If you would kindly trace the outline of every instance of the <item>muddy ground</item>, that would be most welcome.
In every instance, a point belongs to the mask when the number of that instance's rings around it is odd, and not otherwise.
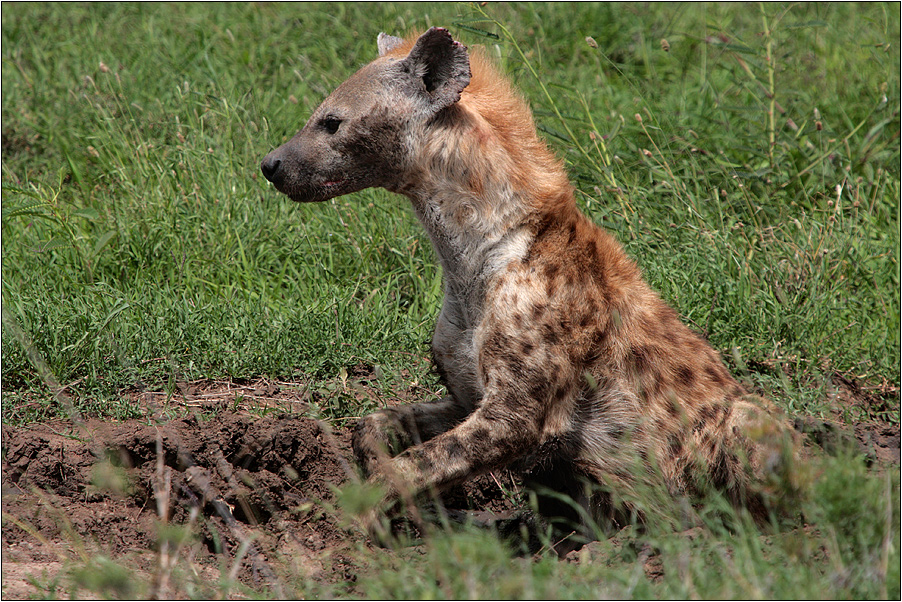
[[[347,593],[354,593],[353,584],[366,554],[390,553],[372,546],[337,507],[335,488],[355,479],[348,427],[336,427],[283,410],[287,404],[302,404],[294,389],[260,381],[243,386],[196,383],[178,399],[167,400],[180,408],[180,416],[163,418],[168,413],[145,394],[134,399],[155,409],[156,418],[118,422],[94,419],[2,427],[2,594],[5,599],[81,595],[104,591],[112,595],[217,597],[235,594],[242,586],[282,596],[317,583],[339,585]],[[480,520],[514,515],[517,480],[505,471],[484,476],[442,498],[451,515],[475,515]],[[899,426],[876,422],[854,425],[854,436],[863,451],[878,462],[899,463],[900,445]],[[102,563],[105,557],[130,570],[132,576]],[[246,403],[263,400],[248,412]],[[230,578],[241,586],[221,585]],[[645,571],[651,578],[654,568],[651,564]]]
[[[335,488],[358,479],[350,447],[350,430],[284,411],[286,405],[303,406],[296,389],[263,382],[246,385],[199,383],[169,406],[184,402],[180,418],[163,418],[166,408],[143,395],[135,398],[156,410],[157,419],[113,421],[95,419],[51,422],[21,427],[2,426],[2,595],[4,599],[78,595],[83,597],[99,590],[123,597],[134,595],[222,597],[245,587],[282,597],[315,583],[336,584],[352,593],[361,555],[390,553],[372,545],[337,504]],[[518,486],[508,472],[486,475],[442,497],[448,512],[460,516],[472,510],[479,520],[512,514],[511,491]],[[135,570],[145,583],[125,579],[117,584],[117,570],[95,565],[98,556]],[[190,530],[167,529],[167,525],[191,525]],[[241,585],[220,585],[228,577]],[[189,530],[195,534],[184,541],[180,536]],[[99,574],[109,581],[98,585]]]

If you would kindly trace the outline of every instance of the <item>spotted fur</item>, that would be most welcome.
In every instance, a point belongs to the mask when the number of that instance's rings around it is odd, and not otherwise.
[[[780,463],[785,422],[768,403],[750,394],[729,374],[717,352],[653,292],[620,245],[579,211],[564,168],[537,135],[527,104],[480,51],[469,52],[441,28],[404,40],[380,34],[379,57],[337,88],[293,139],[263,159],[262,172],[281,190],[297,201],[318,201],[375,185],[407,196],[430,238],[443,268],[445,295],[432,343],[435,364],[449,391],[444,399],[386,409],[361,419],[352,441],[360,464],[371,479],[387,485],[391,496],[449,487],[481,473],[506,466],[518,466],[537,487],[563,492],[584,505],[594,520],[617,521],[618,510],[629,509],[629,494],[647,486],[663,486],[671,496],[698,493],[706,483],[722,487],[735,502],[760,510],[762,499],[750,484]],[[545,498],[544,509],[556,513],[552,497]]]

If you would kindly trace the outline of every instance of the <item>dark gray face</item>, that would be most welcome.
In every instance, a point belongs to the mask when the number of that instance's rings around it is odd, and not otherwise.
[[[406,58],[381,57],[363,68],[336,89],[315,111],[305,126],[290,141],[268,154],[261,163],[261,172],[280,191],[299,202],[317,202],[371,187],[395,188],[399,179],[407,170],[411,135],[418,130],[439,111],[459,100],[460,93],[470,81],[469,60],[465,48],[453,40],[446,30],[433,28],[422,35]]]
[[[396,69],[398,61],[393,65],[384,59],[363,68],[340,86],[316,109],[307,123],[291,140],[265,157],[261,165],[262,173],[277,189],[296,201],[305,202],[320,201],[373,186],[384,186],[397,166],[404,161],[401,140],[411,109],[403,98],[395,94],[389,78]]]

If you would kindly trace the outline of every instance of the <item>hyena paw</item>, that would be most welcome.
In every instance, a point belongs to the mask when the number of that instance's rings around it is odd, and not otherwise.
[[[358,523],[362,529],[375,544],[386,547],[393,545],[399,529],[403,530],[405,525],[413,525],[422,533],[425,527],[416,497],[418,491],[417,482],[422,481],[424,475],[416,469],[412,460],[403,454],[379,466],[379,471],[367,479],[367,485],[381,490],[381,498],[357,517]]]
[[[399,453],[411,445],[410,438],[397,411],[388,409],[364,417],[358,421],[352,435],[352,447],[355,457],[365,476],[369,476],[378,472],[378,466],[385,461]]]

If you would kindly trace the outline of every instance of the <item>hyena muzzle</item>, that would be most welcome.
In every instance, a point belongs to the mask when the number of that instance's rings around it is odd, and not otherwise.
[[[379,57],[356,72],[322,103],[295,137],[263,158],[260,170],[279,190],[298,202],[322,201],[370,187],[380,187],[407,196],[430,238],[443,269],[445,295],[432,342],[435,363],[449,394],[440,400],[388,408],[361,419],[353,435],[353,449],[368,478],[386,487],[388,500],[452,486],[478,474],[507,466],[519,468],[536,489],[555,493],[539,497],[540,512],[566,517],[588,531],[587,522],[617,523],[626,511],[637,511],[639,491],[656,486],[672,496],[697,494],[710,485],[721,488],[731,500],[756,512],[765,512],[766,495],[755,485],[785,470],[794,448],[785,421],[766,401],[751,395],[730,375],[714,348],[681,323],[676,313],[650,289],[618,243],[577,209],[573,189],[561,164],[538,137],[527,105],[481,51],[470,52],[442,28],[435,28],[406,40],[379,34]],[[585,509],[575,511],[556,494],[565,494]]]

